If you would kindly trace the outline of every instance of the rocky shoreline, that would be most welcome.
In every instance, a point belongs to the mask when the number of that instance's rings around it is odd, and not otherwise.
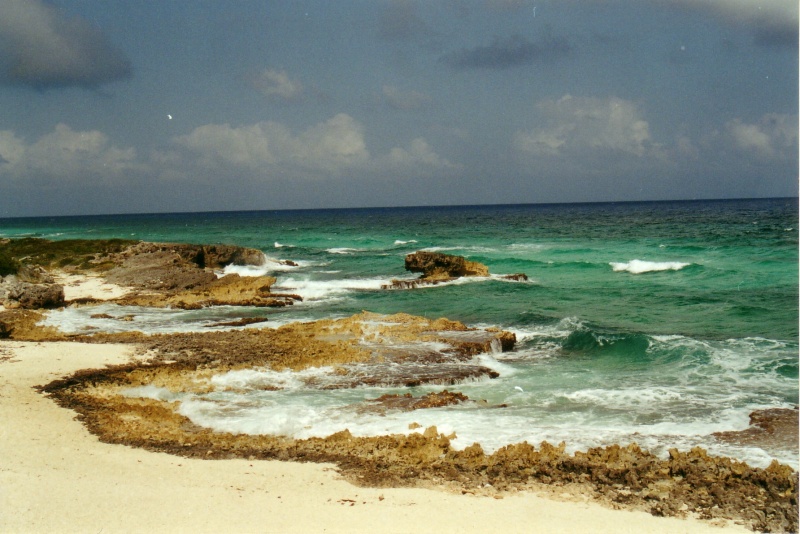
[[[436,486],[466,493],[493,493],[526,490],[542,485],[577,488],[614,507],[637,509],[660,515],[732,519],[758,531],[797,531],[797,472],[776,462],[762,470],[731,459],[710,457],[701,449],[670,451],[669,458],[659,458],[633,444],[592,449],[569,455],[563,445],[515,443],[488,454],[477,444],[458,451],[434,426],[408,435],[356,437],[345,431],[323,438],[300,440],[277,436],[255,436],[217,432],[199,427],[176,411],[176,402],[124,396],[122,390],[150,384],[177,392],[207,392],[211,375],[260,365],[277,370],[328,366],[333,370],[324,382],[306,384],[321,389],[349,388],[359,384],[406,386],[432,384],[450,388],[467,377],[492,377],[493,370],[470,362],[474,354],[514,348],[514,334],[492,329],[475,329],[447,319],[432,320],[401,314],[385,316],[365,312],[349,318],[290,324],[279,328],[146,336],[138,333],[69,336],[37,326],[41,307],[56,305],[93,305],[93,300],[67,301],[43,306],[19,297],[18,284],[55,286],[49,272],[88,273],[127,288],[126,294],[114,301],[130,305],[190,308],[221,305],[286,307],[300,297],[271,293],[274,277],[217,276],[226,265],[259,265],[264,258],[260,251],[226,246],[179,245],[113,241],[71,243],[0,241],[0,252],[17,264],[17,272],[4,278],[0,294],[7,309],[0,312],[0,336],[17,340],[71,340],[96,343],[132,343],[148,358],[142,363],[80,372],[39,387],[61,406],[75,410],[87,428],[105,442],[122,444],[189,457],[209,459],[232,458],[332,462],[355,484],[375,486]],[[720,434],[719,440],[797,440],[797,409],[754,413],[751,430]],[[475,403],[479,409],[502,409],[445,389],[428,397],[393,396],[366,401],[360,410],[415,410],[455,403]],[[488,276],[488,268],[455,260],[455,268],[441,266],[449,258],[427,256],[415,258],[423,283],[435,283],[459,276]],[[435,351],[424,349],[432,342],[450,348]],[[435,374],[426,363],[437,362]]]

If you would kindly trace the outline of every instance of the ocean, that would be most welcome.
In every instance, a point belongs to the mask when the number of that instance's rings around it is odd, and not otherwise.
[[[473,326],[495,326],[516,333],[516,349],[477,356],[483,364],[497,371],[500,377],[467,382],[446,388],[505,408],[485,411],[470,404],[382,415],[352,408],[360,402],[390,393],[442,391],[442,385],[407,388],[363,387],[331,391],[307,388],[293,373],[256,369],[233,372],[214,377],[220,391],[197,396],[153,389],[131,393],[181,401],[180,411],[197,424],[224,431],[291,435],[299,438],[328,435],[347,428],[355,435],[407,433],[412,422],[458,436],[451,442],[456,449],[477,442],[488,452],[510,443],[566,442],[568,452],[603,445],[632,442],[663,456],[669,448],[705,447],[712,454],[731,456],[763,468],[774,458],[798,468],[798,449],[766,452],[758,447],[721,443],[711,433],[746,429],[752,410],[777,407],[792,408],[798,404],[798,199],[744,200],[590,204],[474,206],[199,213],[0,219],[0,237],[87,238],[122,238],[152,241],[233,244],[261,249],[268,260],[263,268],[227,268],[241,274],[270,274],[278,278],[273,290],[300,294],[304,301],[281,309],[219,307],[200,310],[127,309],[110,303],[98,308],[70,308],[49,312],[44,322],[68,332],[130,328],[150,333],[199,330],[226,317],[266,317],[271,328],[291,322],[350,316],[363,310],[388,314],[402,312],[431,318],[446,317]],[[404,270],[404,256],[420,249],[460,255],[487,265],[492,275],[407,290],[381,289],[392,280],[416,278]],[[125,322],[90,317],[101,312],[114,316],[135,313],[136,321]],[[525,272],[529,281],[510,281],[501,275]],[[264,382],[281,384],[281,391],[264,391]],[[223,391],[232,382],[240,386],[236,392]],[[303,371],[324,375],[329,369]]]

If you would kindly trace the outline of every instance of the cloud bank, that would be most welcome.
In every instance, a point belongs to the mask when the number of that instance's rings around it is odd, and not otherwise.
[[[785,114],[766,113],[757,123],[746,123],[740,119],[733,119],[726,124],[726,132],[732,139],[736,147],[741,151],[755,155],[759,158],[768,160],[796,158],[798,141],[798,117]]]
[[[113,45],[101,31],[79,17],[68,18],[61,11],[38,0],[1,0],[0,5],[0,52],[3,56],[0,66],[4,71],[0,80],[7,84],[24,85],[40,89],[76,86],[87,88],[95,88],[103,84],[128,78],[132,75],[131,63],[125,55]]]
[[[61,184],[82,182],[109,182],[117,180],[127,172],[142,168],[134,148],[121,149],[112,145],[107,135],[97,130],[85,131],[76,131],[64,124],[57,124],[53,131],[42,136],[34,142],[28,143],[10,130],[0,131],[0,176],[16,183],[31,182],[43,184],[50,183]]]
[[[651,138],[648,122],[644,120],[635,103],[615,97],[606,98],[584,97],[576,97],[566,95],[557,100],[545,100],[538,103],[536,107],[543,119],[544,125],[530,130],[517,132],[514,137],[514,147],[522,152],[538,156],[558,156],[568,152],[609,151],[639,157],[654,153],[657,149]]]
[[[162,161],[170,161],[178,167],[197,166],[206,171],[229,171],[245,174],[253,178],[326,179],[356,172],[378,175],[383,172],[412,169],[418,171],[434,168],[449,168],[453,166],[448,160],[438,155],[422,137],[412,140],[408,148],[395,147],[386,154],[374,156],[368,151],[363,124],[345,113],[340,113],[330,119],[313,125],[298,133],[294,133],[282,124],[270,121],[236,127],[225,124],[210,124],[198,127],[188,134],[176,137],[174,143],[180,151],[169,157],[162,157]]]

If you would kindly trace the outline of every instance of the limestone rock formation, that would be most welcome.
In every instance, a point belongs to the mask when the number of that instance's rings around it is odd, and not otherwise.
[[[42,267],[43,266],[32,264],[23,264],[21,266],[16,274],[17,279],[23,282],[26,282],[34,284],[51,284],[55,283],[55,278]]]
[[[20,281],[15,276],[7,276],[0,286],[0,297],[4,306],[9,309],[20,308],[24,309],[57,308],[65,305],[64,289],[62,285],[53,283],[32,283]]]
[[[489,270],[487,266],[481,263],[468,260],[461,256],[444,254],[439,252],[419,251],[406,255],[405,260],[405,269],[411,272],[418,272],[423,274],[418,278],[413,280],[392,280],[390,284],[383,285],[381,289],[411,289],[427,285],[432,285],[453,280],[460,277],[471,276],[485,277],[489,276]],[[523,272],[500,276],[502,278],[514,281],[527,281],[528,277]]]
[[[423,280],[446,280],[466,276],[489,276],[489,268],[478,262],[470,261],[461,256],[450,255],[437,252],[419,251],[405,256],[405,269],[411,272],[421,272]]]

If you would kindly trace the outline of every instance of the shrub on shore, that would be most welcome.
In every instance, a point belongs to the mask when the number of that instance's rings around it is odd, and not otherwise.
[[[5,276],[12,275],[17,273],[20,267],[19,262],[5,251],[0,248],[0,277]]]
[[[11,239],[0,243],[0,274],[4,268],[9,270],[9,274],[15,274],[20,266],[20,260],[24,258],[25,262],[50,267],[64,268],[73,267],[85,269],[98,269],[104,266],[93,261],[99,256],[120,252],[137,241],[117,239],[97,240],[91,240],[77,239],[54,241],[38,238],[24,238],[20,239]]]

